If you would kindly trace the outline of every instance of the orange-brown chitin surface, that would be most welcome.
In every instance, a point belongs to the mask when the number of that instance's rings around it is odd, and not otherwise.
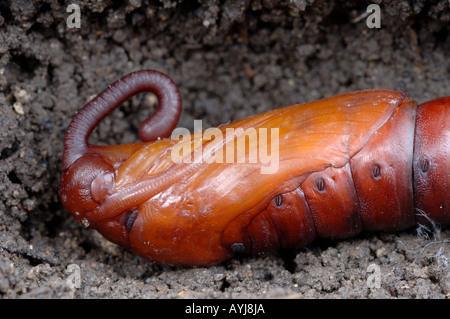
[[[140,144],[121,153],[118,146],[100,148],[97,153],[108,165],[114,174],[114,187],[95,185],[94,196],[99,202],[85,194],[81,208],[75,208],[74,199],[66,199],[68,210],[82,215],[92,227],[96,228],[109,239],[152,261],[180,265],[207,265],[223,261],[237,253],[260,253],[286,247],[297,247],[309,243],[317,236],[336,238],[351,236],[365,229],[402,229],[414,223],[413,155],[414,147],[415,103],[399,92],[380,90],[370,90],[340,95],[319,101],[291,106],[255,116],[219,127],[224,138],[202,139],[200,134],[192,135],[187,143],[192,153],[185,157],[192,159],[193,163],[174,161],[171,153],[179,144],[174,140],[166,139]],[[254,148],[261,148],[258,143],[236,144],[237,140],[251,128],[255,129],[257,139],[267,141],[266,150],[277,150],[278,156],[269,163],[258,161],[250,163]],[[61,191],[67,198],[76,198],[74,185]],[[263,174],[261,169],[272,165],[275,171]],[[226,160],[226,151],[234,146],[234,153]],[[222,152],[224,162],[212,161]],[[230,135],[229,128],[243,128]],[[270,133],[272,129],[277,129],[276,140]],[[267,129],[267,139],[262,134],[260,129]],[[446,136],[437,138],[448,140],[448,120]],[[63,180],[71,185],[69,178]],[[422,188],[431,188],[422,183]]]
[[[416,135],[414,155],[414,185],[416,214],[418,214],[418,221],[424,222],[431,220],[437,223],[447,224],[450,223],[450,97],[444,97],[420,105],[417,110]]]

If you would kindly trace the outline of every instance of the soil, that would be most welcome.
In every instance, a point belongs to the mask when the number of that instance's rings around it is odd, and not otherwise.
[[[9,0],[0,2],[0,297],[13,298],[450,298],[450,228],[442,228],[429,232],[419,228],[397,233],[365,233],[348,240],[319,240],[304,249],[263,256],[242,257],[211,267],[189,268],[156,265],[136,256],[106,240],[94,230],[82,228],[61,205],[57,195],[65,130],[74,114],[87,102],[113,82],[129,72],[142,69],[156,69],[170,75],[180,88],[184,105],[180,126],[192,129],[194,119],[202,119],[205,128],[268,110],[346,92],[370,88],[383,88],[403,91],[420,103],[449,94],[450,68],[450,4],[449,0],[383,1],[246,0],[242,1],[177,0],[163,1],[128,0],[69,1],[80,6],[81,28],[69,28],[70,16],[75,11],[68,10],[66,1],[48,0]],[[105,119],[91,137],[91,143],[114,144],[136,141],[138,125],[152,110],[144,95],[139,95]],[[381,4],[381,28],[368,28],[366,9],[371,2]]]

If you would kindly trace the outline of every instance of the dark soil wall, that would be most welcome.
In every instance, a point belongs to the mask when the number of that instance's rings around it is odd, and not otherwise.
[[[384,88],[403,91],[420,102],[450,94],[450,3],[446,0],[425,1],[347,1],[281,0],[212,1],[200,0],[147,1],[143,0],[109,1],[8,0],[0,2],[0,298],[33,297],[45,298],[72,297],[78,298],[117,297],[134,298],[225,297],[372,298],[450,298],[450,267],[449,228],[445,229],[436,237],[417,236],[415,230],[394,234],[366,234],[344,241],[320,241],[300,251],[267,256],[236,259],[220,265],[204,268],[177,268],[154,265],[108,242],[93,230],[82,228],[62,207],[57,196],[64,132],[74,113],[109,84],[131,71],[148,68],[160,70],[173,78],[181,90],[185,106],[179,126],[192,128],[194,119],[204,119],[203,124],[213,126],[259,112],[350,91],[369,88]],[[148,115],[151,109],[144,95],[135,98],[108,117],[94,133],[90,142],[113,144],[135,141],[139,122]],[[363,14],[371,2],[381,5],[381,29],[368,29]],[[69,29],[66,24],[68,3],[80,4],[81,11],[81,29]],[[382,279],[380,288],[369,288],[367,268],[370,264],[379,265]],[[81,272],[81,287],[73,290],[67,286],[70,264],[79,265]]]

